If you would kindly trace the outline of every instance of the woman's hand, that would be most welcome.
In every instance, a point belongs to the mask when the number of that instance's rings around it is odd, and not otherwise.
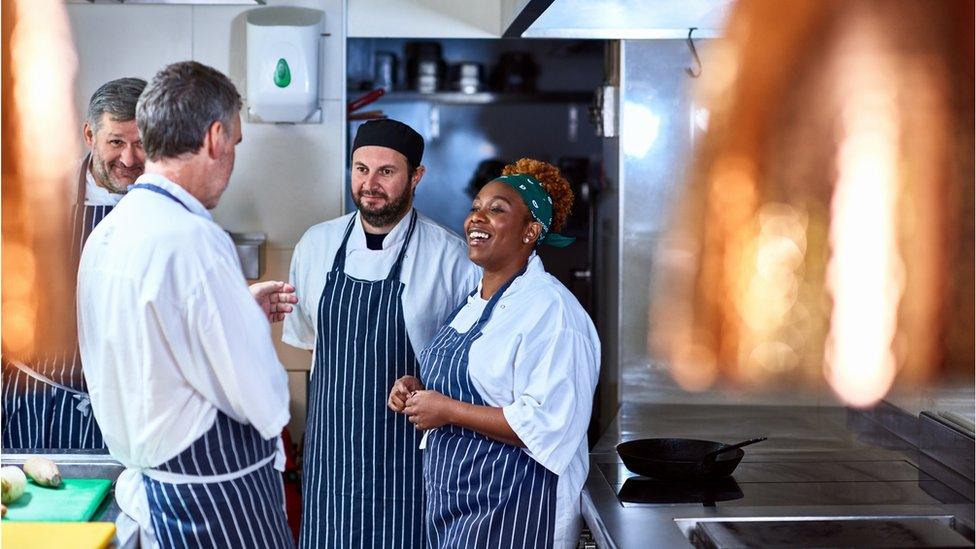
[[[409,421],[418,429],[425,430],[437,428],[449,423],[449,419],[455,407],[456,401],[436,391],[428,390],[420,390],[413,393],[407,401],[403,411],[408,417]]]
[[[395,412],[402,412],[411,393],[425,389],[420,380],[413,376],[408,375],[400,378],[395,382],[391,390],[388,400],[388,407]]]

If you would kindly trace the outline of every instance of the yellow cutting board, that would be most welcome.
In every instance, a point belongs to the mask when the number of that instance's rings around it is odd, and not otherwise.
[[[100,549],[108,547],[115,535],[115,524],[108,522],[3,522],[2,527],[2,539],[0,543],[4,549]]]

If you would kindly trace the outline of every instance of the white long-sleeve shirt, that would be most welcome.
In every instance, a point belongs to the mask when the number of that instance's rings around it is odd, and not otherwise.
[[[144,174],[136,183],[153,183],[175,195],[186,207],[161,194],[142,189],[131,191],[92,232],[83,251],[78,276],[79,343],[93,410],[111,454],[132,471],[154,468],[177,455],[211,428],[218,409],[237,421],[253,425],[266,440],[278,436],[289,418],[287,376],[274,351],[269,323],[248,289],[231,239],[212,219],[206,208],[182,187],[158,175]],[[142,524],[137,499],[145,494],[136,486],[124,486],[121,477],[118,490],[120,507]],[[138,477],[129,475],[125,480],[138,483]]]
[[[506,420],[525,445],[525,452],[547,469],[558,475],[555,535],[555,547],[566,548],[575,547],[581,526],[580,494],[588,472],[588,452],[586,434],[591,414],[594,391],[599,377],[600,343],[592,322],[575,297],[556,279],[546,272],[540,258],[533,254],[524,273],[515,280],[498,301],[489,320],[482,328],[482,335],[472,344],[468,358],[468,373],[475,387],[487,405],[502,408]],[[480,290],[469,298],[450,324],[456,331],[465,332],[479,319],[488,302],[480,297]]]

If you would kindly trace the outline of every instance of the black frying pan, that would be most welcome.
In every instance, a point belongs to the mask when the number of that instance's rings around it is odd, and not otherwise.
[[[639,439],[622,443],[617,446],[617,451],[627,468],[636,474],[666,480],[706,480],[724,478],[731,474],[744,456],[742,446],[766,440],[762,437],[733,445],[703,440],[671,438]]]

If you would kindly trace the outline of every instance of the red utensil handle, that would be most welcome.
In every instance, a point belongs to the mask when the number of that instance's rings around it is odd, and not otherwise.
[[[385,94],[385,89],[379,88],[365,94],[349,103],[347,107],[347,112],[350,113],[355,111],[377,100]]]

